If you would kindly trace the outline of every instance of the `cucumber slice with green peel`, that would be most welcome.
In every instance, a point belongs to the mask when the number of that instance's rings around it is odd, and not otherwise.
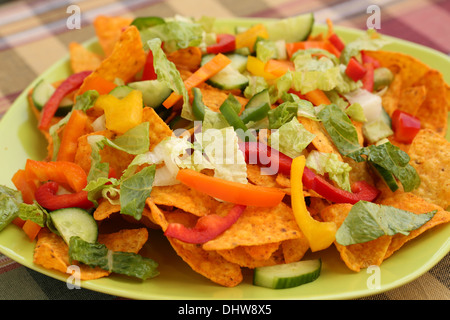
[[[98,235],[98,227],[96,222],[92,215],[84,209],[78,208],[63,208],[65,209],[60,209],[50,212],[50,216],[53,224],[64,240],[68,244],[72,236],[78,236],[82,239],[88,242],[96,242]]]
[[[319,277],[322,265],[321,259],[316,259],[314,260],[307,260],[284,264],[269,266],[258,267],[254,269],[253,284],[257,286],[265,287],[275,289],[291,288],[314,281]]]
[[[127,96],[130,92],[134,90],[134,89],[129,86],[125,85],[122,85],[118,86],[112,90],[111,90],[109,94],[114,96],[119,99],[122,99]]]
[[[283,19],[277,21],[271,22],[265,24],[269,35],[269,40],[273,40],[275,41],[284,39],[286,43],[293,42],[303,41],[307,39],[311,32],[315,21],[313,13],[308,13],[300,15]]]
[[[237,53],[229,53],[224,55],[229,58],[232,62],[228,65],[240,72],[244,72],[247,68],[247,64],[248,56],[246,55],[241,54]],[[203,56],[201,62],[201,66],[202,66],[209,61],[216,55],[214,54],[208,54]]]
[[[241,55],[235,54],[233,55],[227,55],[232,62],[220,71],[215,75],[207,80],[207,83],[217,88],[224,90],[240,89],[241,90],[247,86],[249,82],[248,78],[242,74],[239,70],[240,69],[246,68],[247,61],[247,57]],[[211,54],[212,55],[205,55],[202,59],[201,65],[203,65],[213,58],[215,56]]]
[[[40,112],[53,94],[55,90],[54,86],[50,83],[43,79],[36,84],[31,95],[31,97],[34,105]],[[55,116],[60,117],[65,115],[72,110],[73,105],[73,101],[66,96],[61,102],[56,112],[55,111]]]
[[[168,87],[166,83],[156,80],[143,80],[145,81],[140,81],[128,83],[128,86],[133,89],[138,90],[142,92],[144,105],[149,107],[156,108],[160,106],[170,95],[174,91]]]

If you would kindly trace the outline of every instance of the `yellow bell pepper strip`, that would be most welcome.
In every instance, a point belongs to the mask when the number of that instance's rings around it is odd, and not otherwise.
[[[259,59],[253,56],[248,56],[247,63],[247,70],[252,74],[256,76],[260,76],[266,79],[267,80],[272,80],[277,78],[277,76],[271,73],[265,71],[265,63]]]
[[[285,193],[275,188],[265,187],[249,184],[245,184],[226,180],[211,176],[189,169],[181,169],[178,173],[176,179],[191,188],[216,198],[232,203],[245,206],[272,207],[278,205],[284,197]]]
[[[133,128],[142,122],[143,111],[142,104],[143,106],[142,91],[134,90],[122,99],[119,99],[112,95],[103,95],[98,97],[94,106],[104,110],[106,124],[106,128],[119,134],[123,134],[130,129]]]
[[[303,171],[305,167],[306,160],[304,156],[300,156],[293,159],[291,170],[291,204],[296,221],[301,231],[303,232],[309,243],[310,248],[313,252],[322,250],[327,248],[334,242],[337,229],[335,222],[320,222],[311,217],[307,209],[303,193],[303,185],[302,181]]]
[[[192,88],[196,87],[200,84],[204,82],[216,74],[224,68],[231,63],[231,60],[223,54],[219,53],[220,54],[215,55],[212,59],[198,69],[183,82],[188,92],[192,90]],[[182,98],[182,95],[172,92],[172,94],[163,102],[163,106],[168,109],[174,105],[178,100]]]
[[[238,49],[246,47],[250,49],[250,52],[253,52],[254,50],[255,43],[259,36],[261,38],[267,39],[270,37],[266,28],[263,24],[256,24],[247,30],[243,32],[236,35],[235,42],[236,49]]]

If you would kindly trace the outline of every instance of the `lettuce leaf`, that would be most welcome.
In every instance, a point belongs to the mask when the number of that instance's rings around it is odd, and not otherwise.
[[[381,205],[365,201],[358,201],[352,208],[336,233],[336,242],[344,246],[371,241],[376,239],[384,235],[392,236],[398,234],[409,235],[410,232],[422,226],[433,217],[437,210],[421,214],[416,214],[389,206]]]
[[[306,166],[322,176],[327,173],[329,178],[337,184],[340,188],[345,190],[351,192],[351,190],[349,174],[352,169],[350,165],[342,161],[340,161],[337,155],[333,153],[324,153],[314,150],[312,150],[306,159]]]
[[[290,121],[283,125],[277,130],[270,135],[270,146],[292,158],[294,158],[302,154],[303,150],[311,143],[315,136],[315,135],[306,130],[302,124],[294,116]]]
[[[391,42],[383,38],[373,29],[369,29],[364,35],[351,42],[347,43],[345,47],[341,53],[340,59],[342,64],[347,65],[351,57],[358,56],[361,50],[374,51],[378,50]]]
[[[0,232],[4,228],[15,219],[18,215],[20,206],[23,202],[21,192],[10,188],[6,186],[0,186]]]

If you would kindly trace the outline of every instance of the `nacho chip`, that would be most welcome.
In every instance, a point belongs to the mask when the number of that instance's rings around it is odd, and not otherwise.
[[[247,246],[243,247],[246,253],[250,255],[253,259],[258,260],[266,260],[270,258],[275,251],[279,248],[280,244],[279,242],[275,242],[273,243],[268,243],[261,245]]]
[[[443,136],[445,136],[447,130],[448,110],[446,95],[446,85],[441,72],[437,70],[430,70],[414,84],[418,85],[422,85],[426,87],[426,96],[424,101],[418,109],[416,116],[420,119],[422,128],[427,129],[431,129]]]
[[[286,240],[281,243],[281,247],[285,263],[289,263],[299,261],[303,258],[304,254],[309,250],[309,244],[307,239],[302,233],[299,238],[295,239]]]
[[[160,142],[166,138],[172,136],[172,131],[169,127],[158,115],[153,108],[149,107],[145,107],[143,110],[143,122],[149,122],[150,126],[149,134],[150,146],[149,150],[152,151],[155,146]]]
[[[400,110],[415,116],[417,114],[420,107],[425,100],[427,92],[426,86],[422,85],[417,85],[419,86],[414,86],[402,89],[399,100],[397,108]]]
[[[66,274],[68,272],[67,268],[72,264],[69,262],[68,250],[69,250],[67,245],[62,238],[46,229],[42,229],[39,233],[33,256],[33,262],[44,267],[44,268],[59,271]],[[101,278],[109,275],[111,273],[98,267],[94,268],[81,264],[80,265],[80,280],[91,280]]]
[[[113,50],[107,58],[103,60],[100,66],[86,78],[83,84],[78,91],[80,93],[85,92],[85,84],[92,78],[99,77],[112,82],[117,78],[121,79],[126,83],[133,79],[137,72],[141,70],[145,64],[146,56],[142,44],[138,29],[134,26],[129,26],[121,34],[119,39],[115,45]]]
[[[403,83],[403,79],[401,75],[397,73],[394,77],[394,78],[386,92],[382,95],[382,106],[389,116],[392,116],[393,112],[397,109],[398,109],[400,98],[400,94],[402,91]]]
[[[96,69],[100,66],[102,59],[96,54],[92,52],[87,49],[82,45],[76,42],[71,42],[69,45],[70,59],[70,63],[73,73],[76,73],[84,71],[92,71]]]
[[[148,232],[146,228],[140,228],[136,229],[123,229],[117,232],[106,234],[98,234],[98,242],[103,244],[110,250],[114,251],[138,253],[142,248],[148,239]]]
[[[96,17],[93,23],[96,35],[97,35],[98,41],[103,50],[106,57],[108,57],[112,52],[116,43],[118,42],[124,28],[130,25],[133,19],[121,17],[110,17],[101,15]]]
[[[225,250],[218,250],[217,253],[221,255],[225,259],[230,262],[246,268],[253,269],[257,267],[265,266],[269,266],[283,263],[284,262],[281,248],[279,248],[274,252],[266,259],[262,260],[258,260],[253,257],[248,253],[246,249],[247,247],[239,246],[233,249]]]
[[[430,69],[427,65],[415,58],[410,55],[402,53],[379,50],[380,51],[365,51],[366,54],[374,58],[379,61],[382,67],[386,67],[395,73],[399,75],[402,79],[402,87],[406,88],[410,87],[418,81],[424,74],[430,70]]]
[[[283,203],[281,203],[275,207],[263,208],[265,207],[247,207],[238,220],[227,230],[216,238],[203,244],[204,250],[221,250],[232,249],[238,246],[249,246],[277,242],[285,240],[299,238],[301,233],[296,222],[290,207]],[[232,204],[224,203],[218,210],[228,212],[231,208]]]
[[[419,131],[412,143],[409,150],[410,160],[410,164],[415,168],[419,175],[421,182],[418,188],[412,191],[414,194],[423,198],[427,201],[435,204],[443,208],[450,206],[450,143],[445,138],[431,130],[424,129]]]
[[[167,230],[168,223],[164,215],[164,212],[154,203],[150,197],[146,199],[146,205],[149,207],[150,211],[144,211],[144,212],[150,220],[152,222],[160,226],[163,231]]]
[[[355,244],[347,246],[340,245],[335,240],[335,245],[340,254],[341,258],[350,270],[357,272],[372,265],[380,265],[383,261],[392,238],[388,236],[382,236],[377,239],[363,243]],[[352,207],[352,204],[334,204],[323,209],[320,213],[320,217],[325,221],[334,221],[339,229]]]
[[[226,287],[233,287],[239,284],[243,279],[242,271],[238,264],[232,263],[225,259],[215,251],[209,251],[205,250],[199,245],[185,243],[173,238],[167,238],[178,255],[195,271],[216,283]]]
[[[385,255],[384,259],[386,259],[403,246],[407,242],[417,237],[424,232],[438,225],[446,223],[450,221],[450,212],[444,210],[440,207],[434,204],[430,203],[419,197],[411,193],[397,193],[391,197],[384,199],[381,204],[392,206],[404,210],[419,214],[435,210],[439,211],[430,220],[419,228],[410,232],[409,235],[395,234],[397,235],[392,236],[392,240]]]
[[[113,214],[115,213],[119,213],[121,208],[120,205],[114,205],[110,203],[107,199],[102,198],[99,203],[98,207],[95,210],[93,214],[94,219],[98,221],[104,220],[108,218]]]
[[[175,184],[177,185],[163,186],[154,186],[150,195],[151,199],[156,205],[173,206],[198,216],[202,216],[213,213],[217,209],[218,201],[211,197],[205,194],[190,188],[183,184]]]
[[[304,126],[306,130],[315,135],[315,137],[312,141],[312,143],[316,149],[320,152],[329,153],[333,153],[337,155],[340,161],[342,161],[342,157],[338,150],[332,141],[331,137],[329,135],[321,122],[312,120],[308,118],[302,117],[298,117],[299,122]]]
[[[200,66],[202,58],[202,53],[200,47],[190,47],[186,48],[179,49],[167,55],[167,59],[175,64],[178,70],[179,69],[189,70],[191,72],[195,72]]]

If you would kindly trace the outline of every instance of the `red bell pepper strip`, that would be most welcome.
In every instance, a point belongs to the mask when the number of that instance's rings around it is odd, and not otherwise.
[[[154,68],[154,61],[153,54],[151,50],[150,49],[147,55],[146,62],[145,62],[143,71],[142,78],[143,81],[148,80],[155,80],[157,79],[157,75]]]
[[[357,181],[351,186],[352,192],[345,191],[334,186],[322,177],[316,174],[307,167],[305,167],[302,179],[305,188],[313,190],[328,200],[335,203],[347,203],[354,204],[361,200],[368,201],[372,201],[379,195],[380,191],[366,182],[367,181]]]
[[[394,139],[400,142],[410,144],[421,128],[421,123],[419,119],[412,115],[398,109],[393,112],[392,117],[392,128],[394,132]]]
[[[60,185],[56,182],[51,181],[46,183],[45,183],[38,188],[35,193],[35,198],[38,203],[44,208],[52,211],[58,209],[76,207],[85,209],[89,209],[94,206],[92,202],[88,200],[88,192],[83,190],[77,193],[65,194],[58,195],[56,194]]]
[[[362,63],[364,64],[368,63],[372,63],[374,68],[375,69],[376,69],[382,66],[381,65],[379,61],[372,57],[368,55],[363,51],[361,51],[361,55]]]
[[[364,66],[365,70],[366,68],[366,72],[364,75],[362,79],[363,87],[366,90],[370,92],[372,92],[374,88],[374,67],[372,63],[365,63]]]
[[[231,227],[239,218],[246,207],[242,205],[235,205],[228,213],[227,215],[223,217],[216,214],[212,214],[200,217],[193,228],[189,228],[179,223],[169,223],[164,235],[170,237],[172,237],[187,243],[198,244],[204,243],[215,238]]]
[[[292,158],[286,155],[271,147],[259,142],[246,142],[239,145],[240,149],[244,154],[246,162],[250,164],[256,164],[268,167],[273,170],[273,174],[280,173],[287,175],[291,175],[290,174],[292,162]]]
[[[52,95],[43,108],[38,128],[42,130],[46,130],[49,129],[50,123],[56,112],[62,100],[65,96],[79,88],[82,84],[84,80],[92,71],[85,71],[77,73],[71,75],[58,86]]]
[[[325,198],[336,203],[350,203],[354,204],[360,200],[373,201],[379,194],[379,190],[364,181],[355,182],[352,186],[352,192],[343,190],[334,186],[322,177],[316,174],[305,166],[303,174],[302,181],[305,188],[313,190]],[[278,168],[278,173],[290,175],[292,163],[293,159],[275,149],[261,143],[255,142],[248,142],[240,144],[240,148],[243,152],[247,163],[256,164],[273,168]]]
[[[213,54],[224,53],[232,51],[236,49],[236,39],[234,35],[230,34],[217,34],[216,39],[217,39],[217,43],[212,45],[207,46],[206,50],[208,54]]]
[[[366,70],[363,65],[359,62],[353,57],[349,60],[349,61],[345,72],[350,78],[356,82],[356,81],[361,80],[364,76],[366,72]]]
[[[340,38],[337,34],[333,33],[328,39],[333,46],[340,52],[345,48],[345,44]]]

